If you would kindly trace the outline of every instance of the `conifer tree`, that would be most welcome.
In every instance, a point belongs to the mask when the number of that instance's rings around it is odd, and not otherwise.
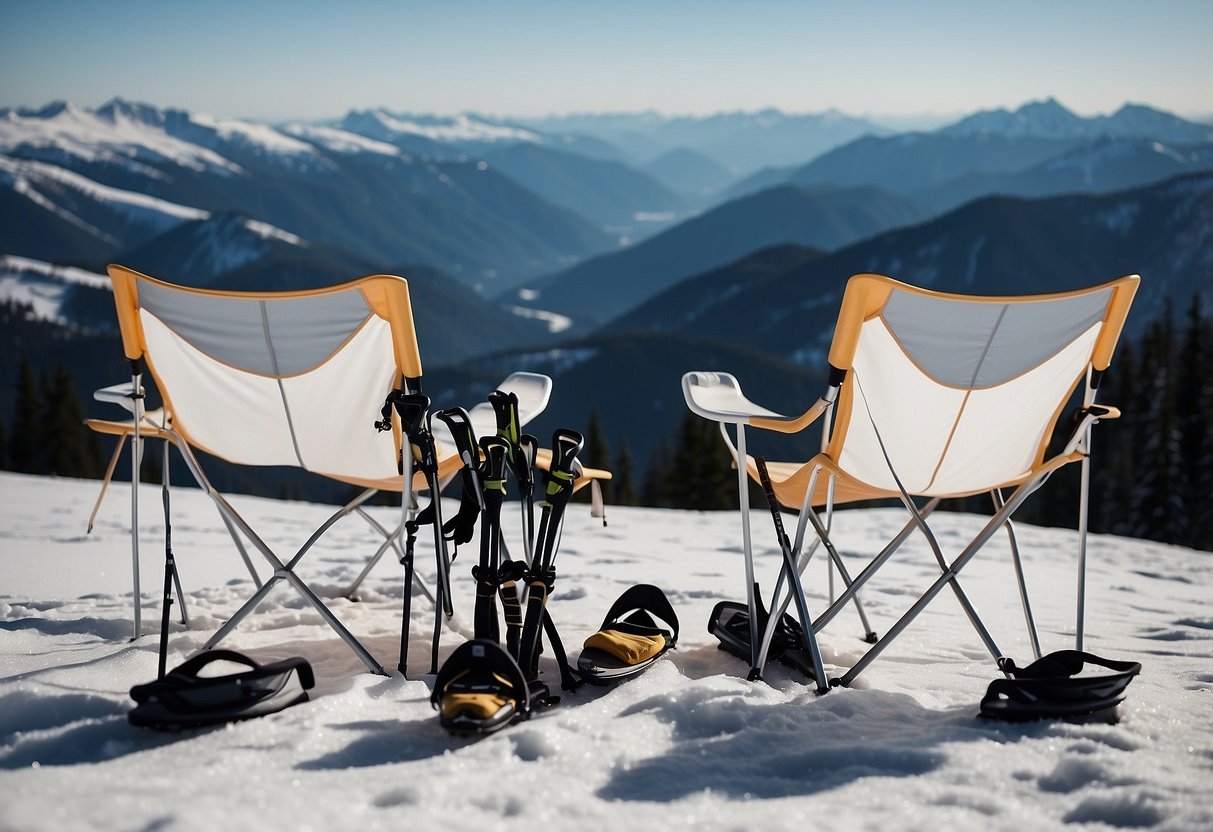
[[[43,402],[38,383],[27,359],[22,358],[18,374],[12,435],[9,441],[9,461],[12,470],[25,473],[45,473],[47,469]]]
[[[65,366],[59,365],[47,389],[44,423],[47,437],[47,472],[61,476],[80,477],[96,477],[100,475],[102,465],[98,446],[92,433],[84,423],[85,415],[83,406],[76,391],[74,377]]]
[[[1135,401],[1133,380],[1145,375],[1139,371],[1136,344],[1125,340],[1119,345],[1111,369],[1101,387],[1099,401],[1121,409],[1121,418],[1100,424],[1094,432],[1093,445],[1092,507],[1090,525],[1091,531],[1124,535],[1132,535],[1132,502],[1135,478],[1138,474],[1134,441],[1139,434],[1137,426],[1141,416]]]
[[[613,504],[623,506],[633,506],[638,504],[638,496],[636,491],[634,466],[629,445],[626,440],[621,441],[620,449],[613,468],[613,478],[610,482]]]
[[[701,424],[703,420],[688,410],[683,413],[676,436],[671,466],[667,473],[668,491],[673,507],[685,509],[701,509],[700,500],[701,487],[698,478],[701,470],[703,449]]]
[[[1202,315],[1200,295],[1194,295],[1188,311],[1184,340],[1177,363],[1178,381],[1176,393],[1177,422],[1181,440],[1183,486],[1181,496],[1183,514],[1189,521],[1188,536],[1184,543],[1198,548],[1213,549],[1213,524],[1208,505],[1213,492],[1213,427],[1209,424],[1213,417],[1213,347],[1209,321]]]
[[[584,456],[584,464],[588,467],[603,470],[611,470],[611,452],[596,408],[590,412],[585,439]],[[605,481],[601,483],[605,500],[613,503],[617,501],[613,496],[612,481]],[[576,496],[579,501],[587,503],[590,499],[590,493],[588,489],[584,489]]]
[[[1186,520],[1180,495],[1183,481],[1182,446],[1175,405],[1176,386],[1173,359],[1173,326],[1168,303],[1165,315],[1151,327],[1143,348],[1143,377],[1137,381],[1146,400],[1142,404],[1141,440],[1139,446],[1141,474],[1134,495],[1134,535],[1164,542],[1178,542],[1186,538]]]
[[[641,497],[641,505],[656,507],[672,507],[668,485],[671,477],[671,455],[666,439],[660,439],[653,449],[646,470],[646,475]]]

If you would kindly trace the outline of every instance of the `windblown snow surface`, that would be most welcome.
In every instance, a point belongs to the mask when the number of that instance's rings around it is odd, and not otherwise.
[[[609,510],[607,528],[575,505],[566,525],[551,610],[573,655],[619,593],[634,582],[653,582],[665,588],[683,624],[679,647],[642,676],[608,689],[584,688],[534,718],[477,741],[445,735],[429,705],[428,636],[433,607],[415,603],[409,675],[374,676],[290,588],[282,585],[224,643],[263,660],[301,654],[312,662],[318,679],[313,701],[264,718],[208,730],[157,735],[127,725],[128,688],[155,676],[163,536],[158,489],[141,492],[144,635],[132,643],[128,485],[113,484],[92,535],[83,532],[98,483],[1,474],[0,493],[0,830],[34,830],[717,829],[1213,829],[1213,554],[1100,535],[1091,539],[1086,648],[1144,664],[1114,722],[1006,724],[979,719],[977,706],[995,668],[950,592],[945,592],[852,686],[819,696],[794,672],[774,664],[765,683],[747,683],[744,663],[717,649],[704,624],[718,599],[745,597],[736,515],[619,508]],[[172,534],[191,622],[172,626],[170,666],[194,651],[254,591],[249,577],[208,499],[196,489],[176,489],[172,501]],[[301,563],[298,570],[385,666],[397,664],[401,569],[390,555],[371,572],[357,604],[341,596],[379,540],[370,525],[353,515],[342,520]],[[1072,645],[1075,553],[1073,531],[1018,528],[1046,651]],[[1005,652],[1024,662],[1030,654],[1005,541],[1001,535],[962,573],[964,586]],[[938,572],[926,545],[912,537],[863,594],[875,627],[883,633]],[[233,503],[286,560],[332,508],[236,496]],[[839,511],[833,519],[842,554],[854,574],[902,525],[898,511]],[[471,633],[473,542],[462,548],[454,567],[456,614],[444,634],[444,656]],[[831,672],[851,665],[864,648],[856,615],[850,610],[827,627],[822,638]],[[936,515],[942,546],[957,551],[982,523],[974,515]],[[759,577],[769,589],[779,562],[767,518],[757,511]],[[819,556],[806,573],[819,610],[828,578]],[[432,545],[422,544],[418,561],[432,582]],[[390,527],[399,512],[377,507],[371,515]],[[548,680],[557,679],[550,653],[542,661]]]

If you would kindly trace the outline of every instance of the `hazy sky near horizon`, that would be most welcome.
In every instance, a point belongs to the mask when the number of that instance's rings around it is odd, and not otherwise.
[[[693,114],[774,107],[790,112],[818,112],[832,107],[854,115],[957,114],[1053,96],[1080,114],[1110,113],[1129,100],[1200,118],[1213,114],[1213,2],[1203,0],[1145,3],[1122,0],[982,3],[929,0],[921,2],[682,2],[587,2],[454,0],[428,3],[357,0],[343,3],[212,0],[192,4],[143,0],[5,0],[0,5],[0,106],[37,106],[59,98],[94,107],[115,96],[234,117],[273,119],[337,117],[354,108],[383,106],[398,111],[534,116],[555,113],[642,110]]]

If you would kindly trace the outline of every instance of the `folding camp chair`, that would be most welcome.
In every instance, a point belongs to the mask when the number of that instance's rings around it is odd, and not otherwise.
[[[196,481],[213,500],[258,584],[240,537],[244,538],[269,561],[274,573],[255,594],[201,649],[210,649],[250,613],[280,580],[293,586],[372,671],[383,672],[380,665],[295,572],[296,564],[335,522],[356,511],[379,490],[401,491],[406,512],[415,491],[426,486],[420,472],[413,473],[408,454],[402,461],[400,420],[392,415],[391,431],[379,432],[372,426],[392,391],[420,391],[422,375],[406,280],[379,274],[329,288],[291,292],[236,292],[201,290],[173,285],[119,266],[109,266],[124,349],[133,371],[130,387],[111,389],[103,399],[127,402],[134,418],[125,422],[89,420],[93,429],[132,439],[133,479],[137,487],[140,444],[148,437],[164,439],[178,449]],[[327,519],[289,560],[280,559],[208,480],[193,449],[202,450],[236,464],[293,466],[366,489]],[[531,414],[544,409],[551,380],[532,374],[515,374],[524,395],[540,395],[540,402],[529,398]],[[144,413],[142,375],[145,361],[161,392],[164,410],[157,414]],[[132,488],[132,557],[135,574],[136,638],[139,631],[137,488]],[[446,444],[438,453],[438,477],[450,477],[463,463]],[[439,532],[436,541],[440,583],[445,581],[446,547]],[[391,545],[398,534],[377,526]]]
[[[1085,556],[1091,427],[1100,420],[1117,418],[1118,410],[1094,403],[1098,386],[1109,363],[1140,278],[1131,276],[1088,289],[1039,296],[979,297],[927,291],[877,275],[860,274],[848,281],[828,358],[829,376],[825,393],[801,416],[787,417],[748,401],[733,375],[692,371],[683,377],[684,399],[695,414],[717,421],[739,464],[738,478],[748,602],[734,633],[748,649],[752,678],[761,678],[773,642],[798,639],[808,656],[804,663],[822,691],[828,685],[816,637],[916,528],[925,536],[942,574],[880,640],[868,629],[873,646],[838,682],[847,685],[904,630],[944,587],[951,587],[987,648],[997,659],[1001,654],[962,588],[957,574],[1000,528],[1006,527],[1034,653],[1040,655],[1011,518],[1012,513],[1057,470],[1073,461],[1081,464],[1078,546],[1077,649],[1082,649],[1085,602]],[[909,522],[853,581],[829,539],[830,514],[836,504],[875,498],[898,498],[910,514]],[[762,481],[770,501],[800,512],[793,542],[782,537],[784,559],[767,615],[756,595],[746,476]],[[941,498],[990,493],[996,510],[980,532],[949,563],[926,520]],[[805,463],[763,463],[746,455],[746,426],[788,433],[799,432],[820,419],[823,425],[822,451]],[[819,618],[811,619],[800,576],[820,542],[847,586]],[[1082,403],[1062,451],[1049,456],[1049,444],[1061,413],[1085,374]],[[801,626],[789,626],[784,611],[795,602]],[[811,525],[815,539],[805,548],[806,532]],[[735,426],[735,444],[725,427]]]

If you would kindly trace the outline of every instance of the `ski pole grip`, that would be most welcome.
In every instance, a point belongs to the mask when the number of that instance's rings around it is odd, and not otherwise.
[[[518,399],[515,393],[507,393],[500,390],[496,390],[489,394],[488,399],[494,410],[498,434],[512,444],[518,444],[521,430],[518,406]]]
[[[483,483],[486,490],[490,488],[504,491],[504,485],[508,451],[510,447],[509,443],[503,438],[498,436],[482,437],[480,445],[485,457],[485,469]]]
[[[553,442],[551,466],[551,471],[571,474],[578,454],[584,442],[582,434],[573,430],[559,427],[553,434]]]
[[[411,439],[423,431],[425,426],[425,420],[430,404],[430,399],[427,395],[419,393],[397,393],[392,394],[391,400],[401,420],[401,428]]]
[[[468,464],[473,464],[478,458],[476,439],[469,414],[463,407],[453,407],[438,412],[435,416],[449,427],[458,455]],[[469,458],[474,462],[468,463]]]

